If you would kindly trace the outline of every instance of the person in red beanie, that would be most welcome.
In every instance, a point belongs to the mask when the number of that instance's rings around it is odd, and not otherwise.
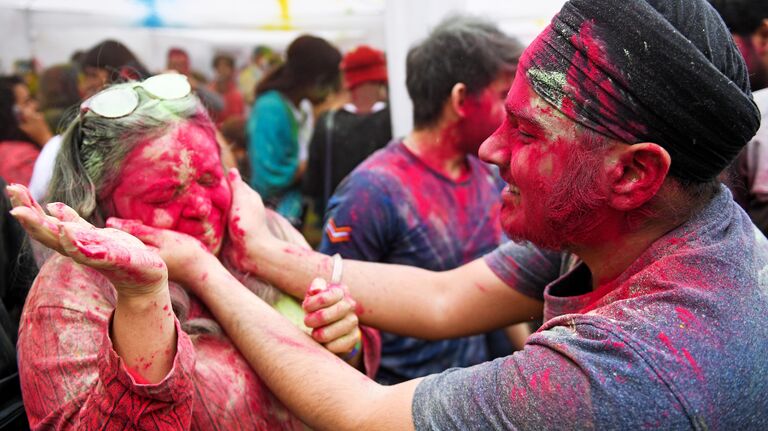
[[[324,212],[329,198],[340,181],[370,155],[387,144],[392,139],[390,112],[387,102],[387,76],[386,60],[383,52],[366,45],[362,45],[344,55],[340,65],[344,86],[350,95],[350,101],[340,109],[327,112],[318,119],[311,141],[308,166],[303,186],[304,194],[312,199],[315,210],[321,217]]]
[[[343,76],[345,88],[349,90],[351,103],[354,107],[348,106],[344,108],[348,110],[353,109],[355,113],[366,114],[383,109],[387,95],[387,84],[388,78],[384,53],[366,45],[361,45],[349,53],[344,57],[340,66]]]

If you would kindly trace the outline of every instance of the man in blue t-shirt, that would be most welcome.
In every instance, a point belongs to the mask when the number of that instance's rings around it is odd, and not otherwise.
[[[409,265],[436,271],[450,270],[490,252],[499,244],[502,234],[498,219],[502,182],[494,170],[477,158],[478,147],[503,121],[503,105],[522,47],[513,39],[508,38],[491,23],[468,17],[453,17],[443,22],[422,42],[410,50],[407,61],[407,87],[414,106],[414,130],[404,139],[396,140],[370,157],[344,180],[330,199],[320,251],[329,255],[338,253],[344,258]],[[443,371],[449,368],[471,366],[492,358],[483,335],[431,341],[382,332],[382,363],[376,378],[379,382],[391,384]]]

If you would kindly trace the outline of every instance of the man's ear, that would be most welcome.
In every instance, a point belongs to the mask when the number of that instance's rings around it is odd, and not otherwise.
[[[621,211],[629,211],[638,208],[646,203],[657,194],[667,177],[672,162],[668,152],[660,146],[654,143],[640,143],[631,145],[625,144],[620,144],[610,151],[606,164],[608,187],[608,202],[611,207]]]
[[[456,83],[452,88],[450,93],[449,104],[450,108],[454,115],[462,119],[465,115],[466,110],[465,106],[467,94],[467,86],[463,83]]]

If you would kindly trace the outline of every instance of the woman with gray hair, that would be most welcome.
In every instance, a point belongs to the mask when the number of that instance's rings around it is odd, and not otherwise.
[[[21,185],[7,188],[17,208],[12,211],[34,238],[62,254],[51,257],[42,268],[29,295],[22,318],[18,345],[22,389],[31,425],[38,429],[303,429],[303,425],[273,397],[198,299],[186,290],[206,287],[206,277],[190,278],[196,260],[188,259],[186,269],[169,272],[160,255],[137,239],[115,228],[130,226],[190,242],[221,258],[228,267],[238,258],[229,247],[245,234],[231,224],[231,182],[239,178],[236,170],[225,176],[211,121],[183,76],[170,74],[111,87],[83,103],[79,117],[66,130],[49,192],[48,216]],[[343,308],[323,309],[323,321],[306,319],[313,331],[303,325],[304,312],[298,303],[248,274],[232,270],[231,275],[243,281],[250,289],[339,356],[353,364],[361,362],[360,339],[364,337],[367,349],[364,365],[375,373],[375,333],[362,337],[350,299]],[[270,215],[270,230],[291,242],[306,245],[278,215]]]

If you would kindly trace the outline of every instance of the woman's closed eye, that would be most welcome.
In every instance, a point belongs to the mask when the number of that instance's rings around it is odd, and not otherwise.
[[[171,200],[178,195],[179,187],[174,187],[170,188],[152,191],[146,194],[144,198],[145,202],[152,204],[160,204],[165,203]]]
[[[205,173],[201,175],[197,181],[202,186],[208,187],[216,185],[221,181],[221,177],[218,176],[211,173]]]

